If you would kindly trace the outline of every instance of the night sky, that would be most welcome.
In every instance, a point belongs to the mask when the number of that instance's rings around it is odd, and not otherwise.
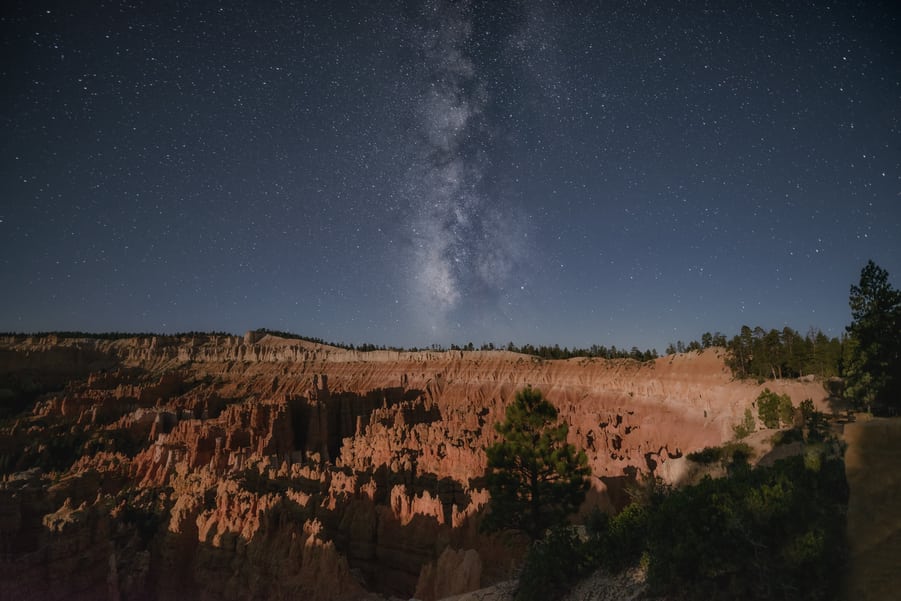
[[[895,2],[558,2],[6,2],[2,10],[0,182],[0,331],[155,331],[280,329],[333,341],[411,346],[474,342],[657,347],[717,330],[732,335],[744,324],[841,334],[850,319],[848,292],[868,258],[888,270],[896,287],[901,283],[901,28]]]

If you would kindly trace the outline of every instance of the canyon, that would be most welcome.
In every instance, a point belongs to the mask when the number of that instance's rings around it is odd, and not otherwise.
[[[432,601],[510,579],[526,547],[514,537],[481,533],[479,523],[489,498],[484,485],[485,447],[498,440],[494,429],[517,391],[529,385],[541,390],[569,425],[569,442],[586,451],[593,476],[583,511],[616,511],[627,503],[626,487],[643,473],[676,485],[691,476],[686,454],[727,441],[765,384],[734,379],[725,364],[723,348],[671,355],[645,362],[581,358],[553,361],[505,351],[356,351],[250,331],[245,335],[147,336],[115,339],[9,336],[0,339],[0,508],[0,599],[303,599],[320,600],[411,598]],[[820,411],[829,411],[828,394],[820,380],[804,378],[765,382],[772,391],[788,394],[795,405],[810,397]]]

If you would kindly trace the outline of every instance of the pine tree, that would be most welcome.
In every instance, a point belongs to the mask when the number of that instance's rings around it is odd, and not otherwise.
[[[543,538],[548,528],[563,523],[567,516],[576,511],[585,497],[590,471],[585,453],[566,442],[568,430],[566,423],[558,421],[557,408],[544,398],[539,390],[528,387],[517,393],[514,402],[506,409],[506,420],[494,427],[503,439],[487,449],[488,469],[486,476],[490,495],[489,512],[483,524],[487,532],[508,529],[521,530],[534,541]]]
[[[859,284],[851,287],[849,301],[853,322],[847,329],[851,338],[849,349],[849,364],[846,371],[847,385],[847,394],[852,398],[878,410],[894,414],[901,408],[901,291],[895,290],[888,281],[888,272],[870,260],[861,272]]]

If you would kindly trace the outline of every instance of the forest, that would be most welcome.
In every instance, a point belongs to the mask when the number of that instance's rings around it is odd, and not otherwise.
[[[667,347],[666,354],[696,351],[712,347],[723,347],[728,351],[727,364],[737,378],[773,379],[802,377],[808,375],[815,375],[827,378],[841,375],[846,338],[828,337],[819,329],[811,328],[805,336],[790,327],[766,330],[759,326],[752,328],[745,324],[739,333],[728,339],[720,333],[705,333],[700,340],[685,344],[681,341]]]

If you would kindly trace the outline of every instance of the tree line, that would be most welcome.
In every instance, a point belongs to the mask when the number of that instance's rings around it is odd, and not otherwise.
[[[773,329],[766,331],[759,327],[752,328],[743,325],[739,334],[733,337],[726,346],[728,353],[727,364],[736,376],[742,378],[755,377],[759,379],[768,379],[795,378],[813,374],[826,378],[841,375],[843,363],[843,350],[845,341],[836,337],[829,338],[821,330],[811,329],[805,337],[788,326],[780,330]]]
[[[766,379],[795,378],[813,374],[825,378],[842,375],[843,351],[847,337],[829,337],[817,328],[811,328],[805,336],[790,327],[766,330],[759,326],[752,328],[744,324],[739,333],[729,338],[719,332],[702,334],[701,341],[692,341],[687,344],[681,341],[668,345],[666,354],[700,351],[712,347],[721,347],[727,350],[727,364],[736,377]]]
[[[493,342],[486,342],[476,346],[472,341],[462,345],[452,344],[448,347],[440,344],[434,344],[423,347],[412,346],[408,347],[368,343],[357,344],[341,342],[331,342],[319,337],[308,336],[292,332],[266,328],[256,328],[251,332],[262,335],[270,335],[287,339],[304,341],[342,349],[362,352],[381,351],[409,352],[430,351],[443,352],[448,350],[455,351],[487,351],[502,350],[535,356],[544,359],[596,358],[613,359],[633,359],[639,361],[646,361],[659,358],[656,349],[640,350],[636,345],[628,349],[594,344],[589,347],[561,347],[557,344],[553,345],[538,345],[526,344],[519,346],[511,341],[506,344],[497,344]],[[192,331],[169,334],[162,334],[151,332],[121,332],[45,331],[43,332],[0,332],[0,336],[30,337],[53,336],[63,339],[115,340],[164,336],[173,338],[207,336],[235,336],[231,333],[219,331],[210,332]]]
[[[888,272],[870,260],[861,270],[858,283],[850,286],[849,303],[852,319],[841,338],[827,336],[813,327],[805,337],[787,326],[781,330],[743,326],[739,334],[726,341],[720,333],[703,335],[702,342],[678,343],[667,348],[668,353],[702,349],[711,346],[724,346],[727,351],[726,361],[736,377],[764,379],[794,378],[812,374],[826,378],[841,377],[844,383],[844,397],[875,413],[889,415],[901,414],[901,292],[890,284]]]
[[[306,336],[293,333],[263,328],[259,328],[253,331],[260,334],[268,334],[288,339],[296,339],[360,352],[383,351],[408,352],[431,351],[440,352],[449,351],[489,351],[502,350],[534,356],[544,359],[555,360],[577,358],[631,359],[639,361],[653,360],[659,357],[656,349],[641,350],[636,345],[628,349],[595,344],[588,347],[562,347],[558,344],[552,345],[536,345],[530,344],[518,345],[511,341],[506,344],[487,342],[477,345],[470,341],[462,345],[452,344],[448,346],[437,344],[421,347],[414,346],[406,347],[364,343],[358,344],[339,342],[328,342],[320,338]]]
[[[174,338],[220,336],[233,336],[233,334],[221,331],[194,331],[178,332],[170,334],[163,334],[151,332],[126,332],[122,331],[100,332],[72,331],[44,331],[40,332],[0,332],[1,337],[35,337],[54,336],[63,339],[119,340],[133,338],[168,337]]]
[[[737,378],[777,379],[815,375],[825,378],[839,376],[845,379],[847,397],[872,409],[893,414],[901,412],[901,292],[892,287],[886,270],[869,261],[861,271],[859,283],[851,286],[849,300],[853,320],[841,338],[827,336],[813,327],[803,336],[790,327],[766,330],[761,327],[743,326],[738,334],[729,339],[720,332],[702,334],[701,341],[677,342],[666,347],[666,355],[715,347],[726,348],[726,363]],[[505,350],[553,360],[576,358],[629,359],[647,361],[659,358],[656,349],[641,350],[633,345],[629,350],[598,345],[582,348],[526,344],[519,347],[511,341],[507,345],[481,344],[480,350]],[[437,344],[421,349],[359,344],[330,343],[318,338],[259,327],[255,332],[361,351],[390,350],[394,351],[449,350]],[[57,331],[29,334],[6,332],[1,336],[24,336],[54,335],[62,338],[87,338],[113,340],[125,338],[157,336],[151,333]],[[224,332],[192,332],[169,335],[173,337],[218,335],[229,336]],[[475,345],[471,341],[464,346],[451,345],[449,351],[476,351]]]
[[[596,344],[589,347],[565,347],[561,348],[558,344],[552,345],[538,345],[526,344],[519,346],[510,341],[506,346],[496,346],[492,343],[484,344],[480,350],[502,350],[535,356],[544,359],[555,360],[577,358],[628,359],[639,361],[647,361],[655,359],[659,356],[656,349],[647,349],[643,351],[636,346],[632,346],[630,349],[618,348],[614,345],[608,347]],[[464,347],[451,347],[451,350],[474,350],[471,342]]]

